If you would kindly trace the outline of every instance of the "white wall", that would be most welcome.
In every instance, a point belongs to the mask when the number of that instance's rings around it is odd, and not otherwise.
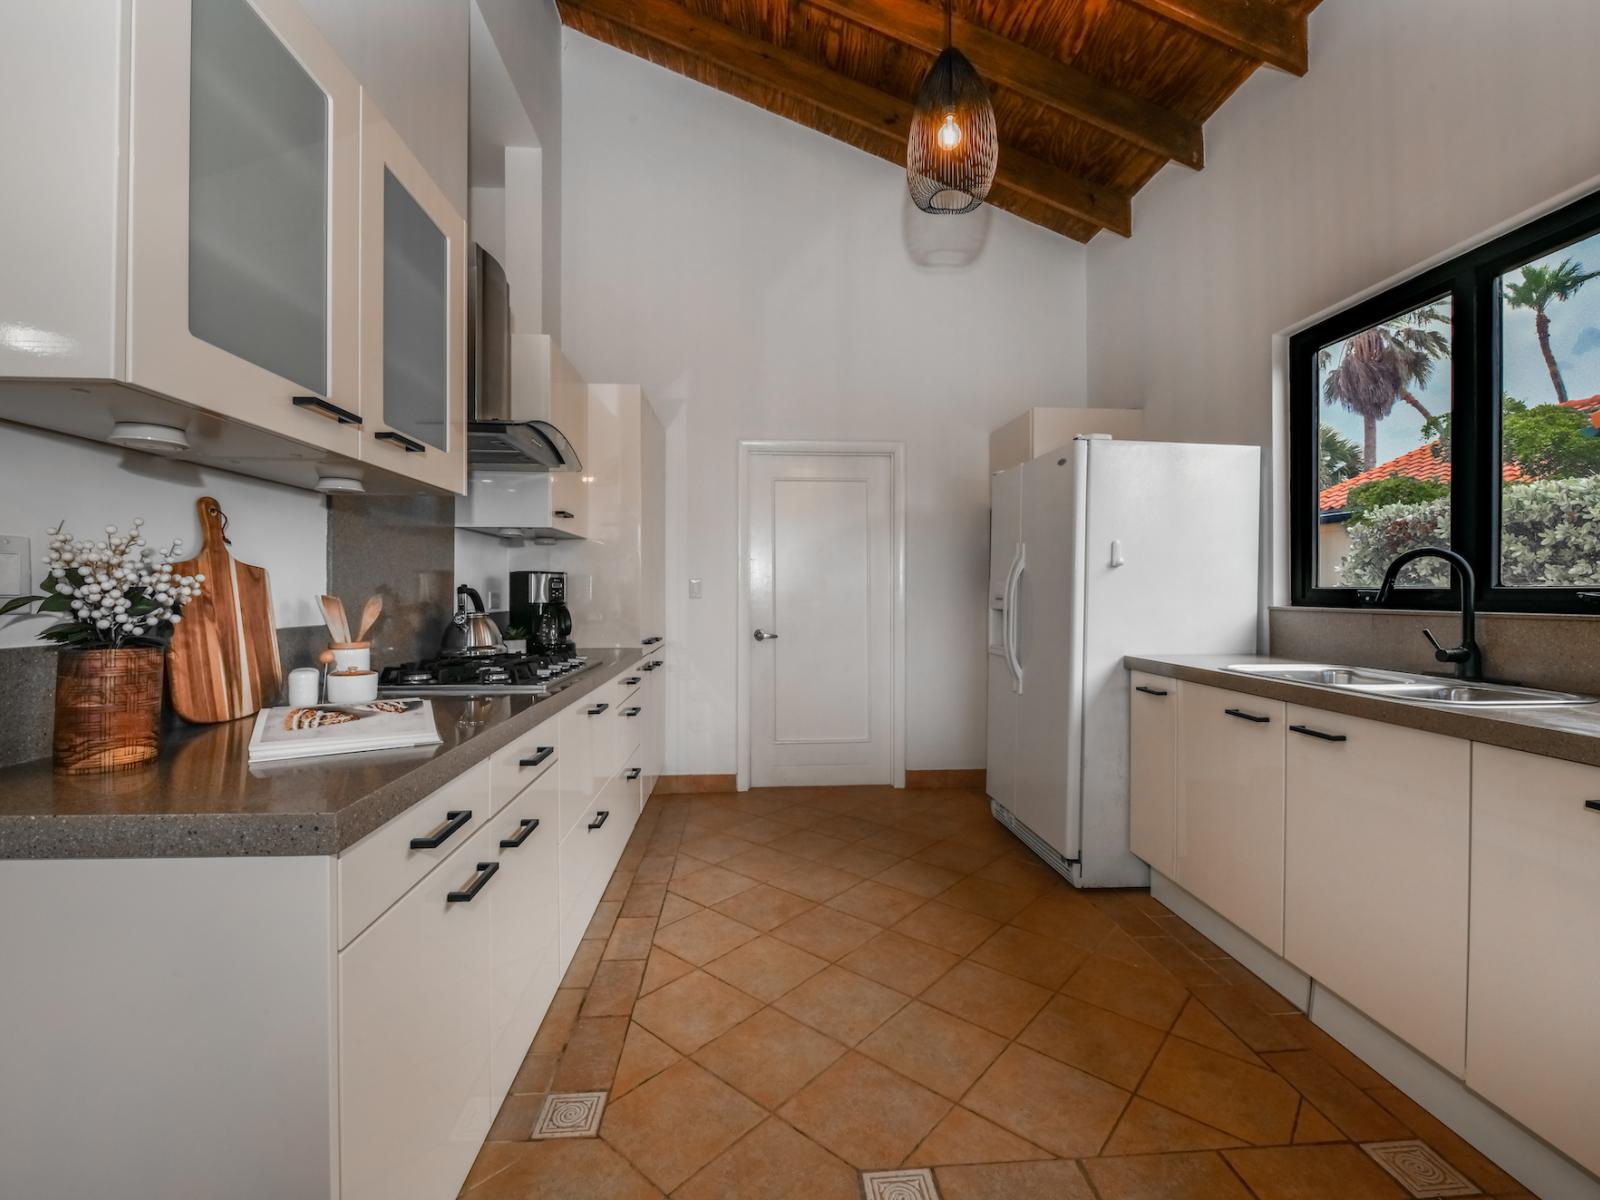
[[[126,530],[135,517],[144,517],[147,540],[158,549],[181,537],[184,557],[197,553],[201,542],[195,504],[205,494],[217,498],[228,517],[232,553],[239,559],[268,569],[278,627],[321,623],[315,597],[326,591],[327,520],[323,498],[318,494],[21,427],[0,425],[0,533],[29,537],[33,559],[32,582],[36,590],[42,579],[49,530],[64,518],[68,531],[81,538],[101,534],[107,524]],[[35,644],[38,631],[57,619],[50,616],[0,617],[0,648]]]
[[[1589,0],[1329,0],[1310,17],[1310,73],[1299,80],[1271,70],[1258,71],[1206,126],[1207,165],[1200,174],[1170,165],[1135,198],[1132,240],[1100,236],[1089,250],[1091,403],[1144,406],[1150,436],[1270,444],[1273,432],[1273,336],[1515,216],[1600,172],[1593,114],[1600,101],[1600,6]]]
[[[564,60],[563,348],[587,379],[641,382],[668,428],[668,638],[679,646],[680,722],[667,754],[670,773],[731,773],[735,766],[735,649],[737,441],[756,438],[900,440],[908,447],[908,766],[913,769],[982,766],[985,728],[984,595],[987,573],[987,437],[991,428],[1034,404],[1084,403],[1085,255],[1083,247],[999,212],[968,218],[929,218],[933,238],[959,237],[988,221],[987,240],[975,262],[958,270],[919,267],[907,247],[926,245],[930,227],[908,218],[902,169],[568,30]],[[690,576],[704,579],[704,599],[686,599]]]

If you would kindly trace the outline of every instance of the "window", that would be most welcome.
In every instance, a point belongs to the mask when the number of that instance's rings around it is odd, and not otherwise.
[[[1290,340],[1292,597],[1297,604],[1353,606],[1378,587],[1390,562],[1406,550],[1427,546],[1455,549],[1473,566],[1479,606],[1499,611],[1600,612],[1600,559],[1600,199],[1598,194],[1469,252],[1297,334]],[[1442,560],[1424,559],[1407,567],[1397,579],[1407,607],[1453,607],[1450,570]]]

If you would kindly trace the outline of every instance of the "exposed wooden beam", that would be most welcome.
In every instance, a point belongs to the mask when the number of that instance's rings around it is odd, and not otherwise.
[[[1197,169],[1203,166],[1203,138],[1200,124],[1093,77],[959,16],[953,22],[954,43],[971,59],[986,79],[1159,155]],[[945,47],[944,13],[922,0],[807,0],[814,7],[830,12],[883,35],[935,55]]]
[[[807,57],[740,32],[719,21],[693,13],[673,0],[558,0],[561,10],[589,14],[805,102],[865,132],[872,152],[903,165],[913,106],[907,101],[847,77]],[[1008,196],[1023,195],[1054,208],[1066,216],[1127,236],[1131,231],[1131,205],[1128,195],[1087,181],[1063,169],[1016,150],[1002,147],[991,201],[1004,208]]]
[[[1179,24],[1251,58],[1298,76],[1306,75],[1308,67],[1308,37],[1306,16],[1263,0],[1129,0],[1141,8]]]

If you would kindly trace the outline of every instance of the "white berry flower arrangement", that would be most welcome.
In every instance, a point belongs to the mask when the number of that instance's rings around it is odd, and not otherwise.
[[[74,649],[91,649],[166,645],[181,617],[181,608],[199,595],[205,575],[180,575],[173,570],[182,541],[174,540],[166,550],[158,552],[146,544],[142,517],[125,533],[107,525],[103,540],[77,540],[65,532],[65,521],[51,531],[42,595],[16,597],[0,606],[0,616],[39,601],[39,612],[62,613],[62,620],[42,631],[39,637]]]

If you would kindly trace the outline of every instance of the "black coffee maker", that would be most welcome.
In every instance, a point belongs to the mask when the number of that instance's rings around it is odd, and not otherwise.
[[[533,570],[529,571],[515,571],[510,574],[510,622],[513,627],[525,627],[529,632],[529,649],[542,653],[557,653],[575,649],[571,639],[573,625],[570,611],[566,605],[566,573],[558,571]]]

